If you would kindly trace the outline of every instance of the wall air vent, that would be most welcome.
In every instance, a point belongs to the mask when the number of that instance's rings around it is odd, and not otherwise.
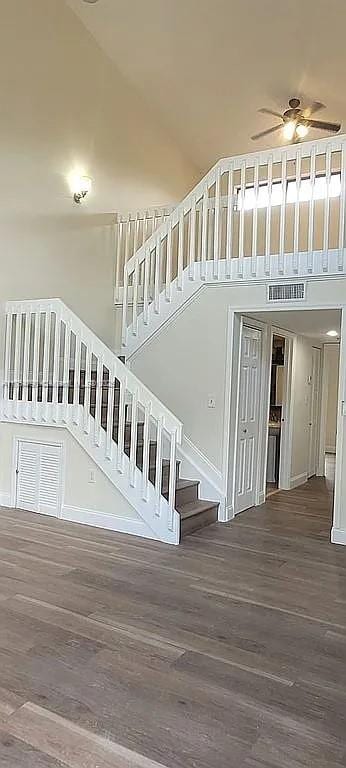
[[[283,284],[271,285],[268,286],[268,302],[281,302],[300,301],[305,299],[305,283],[294,283],[290,284],[284,283]]]

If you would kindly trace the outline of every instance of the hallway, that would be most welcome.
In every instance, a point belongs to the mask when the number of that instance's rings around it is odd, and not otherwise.
[[[315,478],[302,488],[275,494],[264,506],[242,513],[232,524],[211,526],[185,539],[179,548],[2,508],[0,512],[0,764],[10,768],[95,768],[154,768],[158,765],[173,768],[307,768],[343,768],[346,758],[346,548],[329,544],[331,517],[331,481]]]

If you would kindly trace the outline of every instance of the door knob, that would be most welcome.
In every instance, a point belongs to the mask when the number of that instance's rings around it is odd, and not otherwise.
[[[243,433],[246,434],[247,433],[247,429],[245,429],[247,428],[243,429]]]

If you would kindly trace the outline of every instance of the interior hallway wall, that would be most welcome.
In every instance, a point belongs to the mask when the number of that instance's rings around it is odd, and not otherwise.
[[[340,348],[339,344],[324,344],[324,353],[326,384],[327,393],[325,433],[325,452],[335,453],[336,447],[337,419],[338,379],[339,381],[339,366]]]

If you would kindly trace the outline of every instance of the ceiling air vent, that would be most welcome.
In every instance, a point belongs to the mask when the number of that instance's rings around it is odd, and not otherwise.
[[[299,301],[305,299],[305,283],[297,283],[291,284],[283,283],[285,284],[269,285],[268,288],[268,302],[280,302]]]

